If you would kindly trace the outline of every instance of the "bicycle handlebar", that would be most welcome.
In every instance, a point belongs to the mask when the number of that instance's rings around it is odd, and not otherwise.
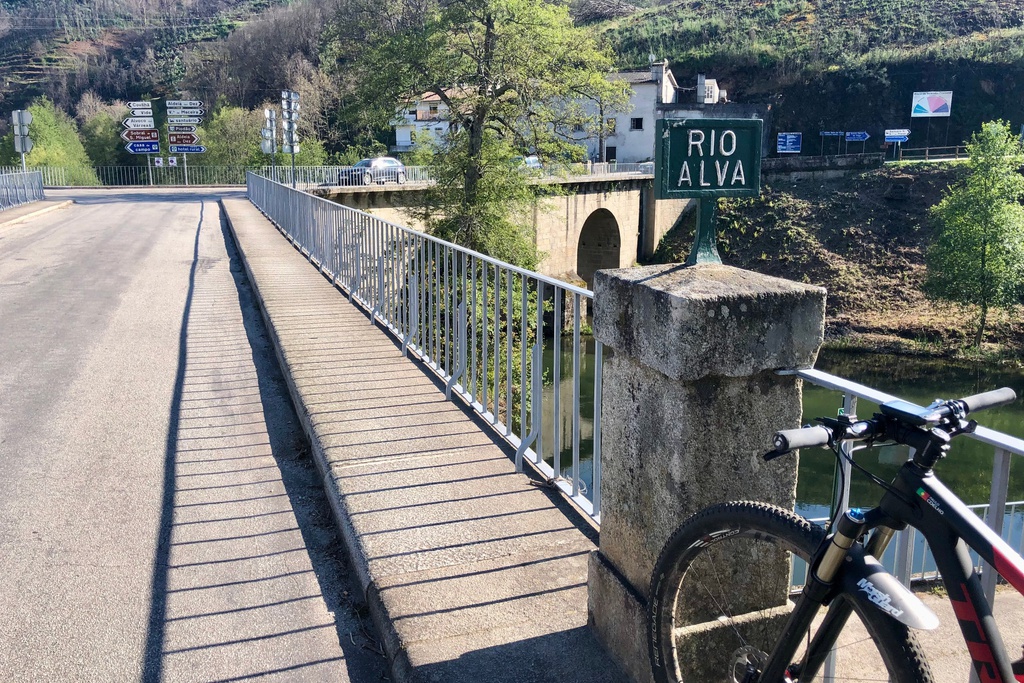
[[[832,435],[831,429],[821,426],[811,426],[803,428],[777,431],[774,436],[773,443],[777,451],[783,452],[803,448],[828,445]]]
[[[964,406],[968,413],[1002,405],[1006,405],[1015,401],[1017,397],[1015,392],[1009,387],[1002,388],[966,397],[959,400]]]
[[[872,419],[853,423],[840,423],[835,420],[821,420],[832,427],[820,426],[809,426],[798,429],[782,430],[775,433],[773,440],[775,451],[764,456],[769,459],[800,448],[827,446],[835,440],[881,437],[888,431],[896,429],[896,423],[908,427],[930,427],[942,424],[953,418],[956,423],[969,413],[1011,403],[1017,399],[1016,393],[1008,386],[959,399],[933,404],[927,408],[899,400],[890,401],[881,405],[881,414],[876,414]]]

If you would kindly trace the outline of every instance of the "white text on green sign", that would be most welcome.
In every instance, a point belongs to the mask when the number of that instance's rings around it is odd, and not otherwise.
[[[761,147],[761,121],[748,119],[684,119],[659,121],[659,144],[656,167],[660,175],[655,180],[659,197],[691,198],[725,196],[750,196],[759,194]]]

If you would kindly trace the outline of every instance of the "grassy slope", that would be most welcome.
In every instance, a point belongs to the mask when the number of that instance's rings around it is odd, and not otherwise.
[[[844,344],[925,353],[955,352],[967,345],[973,317],[970,311],[928,301],[919,290],[925,275],[925,253],[934,229],[927,210],[939,201],[945,188],[955,181],[961,170],[957,164],[909,164],[887,167],[852,177],[822,182],[766,180],[761,197],[748,200],[721,200],[719,221],[720,249],[724,263],[828,288],[828,336]],[[682,261],[692,242],[692,225],[673,230],[664,240],[655,259],[660,262]],[[1017,314],[1015,322],[1004,316],[994,322],[988,340],[1002,342],[1011,351],[1019,351],[1024,341],[1024,325]],[[910,186],[903,199],[885,198],[894,182]]]

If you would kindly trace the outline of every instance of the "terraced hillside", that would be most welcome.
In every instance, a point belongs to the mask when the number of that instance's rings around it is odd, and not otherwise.
[[[107,100],[173,90],[175,83],[183,76],[188,49],[198,43],[225,37],[237,26],[271,6],[273,0],[174,0],[168,3],[157,0],[94,0],[90,2],[63,0],[44,2],[30,0],[26,2],[0,2],[0,109],[12,109],[23,105],[37,95],[47,95],[69,110],[82,92],[92,89]]]

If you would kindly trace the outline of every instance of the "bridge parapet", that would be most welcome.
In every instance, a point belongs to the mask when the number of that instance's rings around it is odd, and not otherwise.
[[[597,272],[595,279],[595,338],[613,350],[604,366],[601,548],[591,556],[589,580],[591,618],[600,639],[637,682],[651,680],[646,645],[646,603],[650,577],[661,548],[677,525],[693,513],[715,502],[738,499],[762,500],[793,508],[796,494],[796,460],[772,462],[770,472],[760,455],[771,450],[770,436],[778,429],[800,426],[801,388],[795,377],[777,375],[775,369],[812,366],[823,338],[825,290],[720,265],[686,266],[672,265]]]

